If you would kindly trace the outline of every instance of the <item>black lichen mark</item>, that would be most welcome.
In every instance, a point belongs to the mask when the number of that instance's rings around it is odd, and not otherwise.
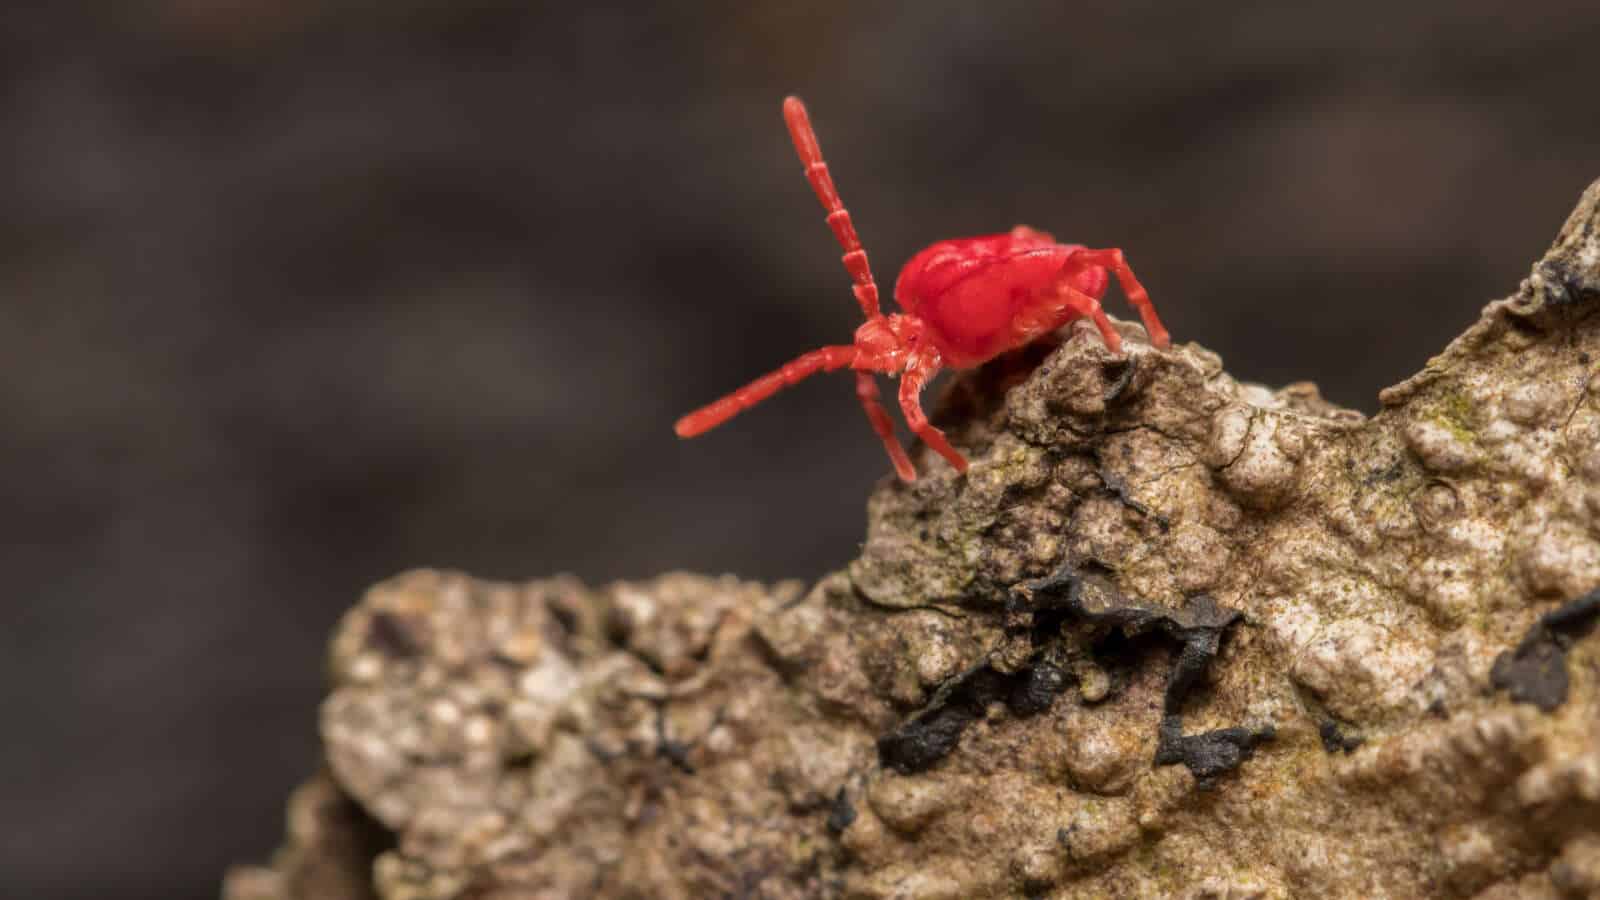
[[[1027,632],[1034,648],[1027,665],[1012,673],[1001,672],[985,660],[944,682],[926,706],[877,741],[881,764],[907,775],[925,770],[953,751],[966,727],[984,714],[990,703],[1002,702],[1014,715],[1029,716],[1047,710],[1057,696],[1067,688],[1072,678],[1060,658],[1059,626],[1068,619],[1076,619],[1116,629],[1126,638],[1158,632],[1178,641],[1181,647],[1166,690],[1157,763],[1185,762],[1204,787],[1248,757],[1257,743],[1272,738],[1273,729],[1229,729],[1188,737],[1181,736],[1180,707],[1218,651],[1223,633],[1241,614],[1222,607],[1206,595],[1191,598],[1178,610],[1128,602],[1099,575],[1085,575],[1069,564],[1048,577],[1015,586],[1008,615],[1025,621],[1015,630]]]
[[[1167,689],[1167,712],[1175,712],[1173,704],[1187,694],[1218,650],[1223,632],[1242,616],[1238,611],[1220,607],[1210,596],[1200,595],[1190,598],[1183,608],[1177,610],[1131,602],[1112,587],[1103,576],[1081,572],[1071,562],[1050,576],[1016,585],[1014,595],[1020,604],[1037,614],[1047,611],[1065,611],[1073,618],[1118,629],[1126,638],[1159,631],[1182,644],[1177,663]]]
[[[608,767],[622,757],[622,753],[608,748],[591,737],[585,737],[584,742],[585,748],[593,758],[603,766]],[[533,753],[528,753],[526,757],[528,766],[537,760]]]
[[[1006,699],[1007,707],[1015,714],[1026,717],[1046,711],[1054,701],[1055,697],[1064,691],[1068,685],[1069,673],[1053,660],[1041,658],[1015,676]]]
[[[671,763],[685,774],[694,775],[697,770],[689,760],[689,755],[694,745],[668,738],[661,730],[656,748],[657,755]]]
[[[1362,480],[1363,487],[1371,487],[1380,484],[1391,483],[1398,480],[1404,476],[1406,467],[1403,459],[1395,458],[1387,467],[1376,469],[1368,473]]]
[[[990,704],[1002,701],[1013,714],[1026,717],[1045,711],[1068,684],[1068,674],[1047,648],[1035,653],[1026,666],[1013,673],[1001,672],[992,667],[987,659],[946,681],[924,707],[890,732],[879,738],[877,745],[881,764],[903,774],[911,774],[925,770],[953,751],[965,727],[984,714]]]
[[[1231,771],[1252,755],[1255,745],[1274,738],[1275,728],[1270,724],[1258,729],[1235,727],[1189,736],[1182,735],[1181,709],[1219,649],[1224,631],[1241,618],[1240,612],[1222,607],[1206,594],[1189,598],[1181,609],[1176,610],[1130,602],[1101,575],[1083,573],[1071,561],[1050,576],[1020,584],[1013,590],[1019,601],[1039,614],[1048,611],[1062,611],[1093,624],[1113,627],[1129,638],[1149,633],[1161,633],[1180,643],[1179,653],[1165,691],[1163,717],[1158,729],[1157,766],[1184,762],[1204,790],[1212,787],[1218,777]]]
[[[1364,742],[1364,738],[1346,733],[1338,722],[1330,718],[1323,721],[1319,727],[1319,736],[1326,753],[1342,752],[1348,754],[1361,746]]]
[[[835,834],[841,834],[853,824],[857,817],[857,811],[849,799],[846,787],[841,785],[832,803],[826,823],[828,830]]]
[[[1186,764],[1201,790],[1211,790],[1221,776],[1233,771],[1252,756],[1256,745],[1274,738],[1276,729],[1270,723],[1258,729],[1235,727],[1220,729],[1189,736],[1182,735],[1181,716],[1165,715],[1158,729],[1159,740],[1155,758],[1156,765]]]
[[[692,775],[697,773],[696,767],[690,761],[689,756],[703,737],[692,742],[679,741],[669,737],[666,726],[666,701],[659,701],[656,707],[656,723],[657,741],[655,749],[655,756],[666,760],[685,774]],[[716,729],[721,722],[725,708],[718,710],[706,730],[705,735]]]
[[[1136,356],[1129,356],[1124,359],[1115,361],[1105,369],[1109,372],[1113,369],[1120,370],[1108,385],[1103,394],[1103,402],[1109,405],[1121,398],[1132,382],[1138,367]]]
[[[1565,661],[1566,654],[1574,643],[1593,631],[1600,616],[1600,587],[1544,615],[1534,624],[1522,641],[1514,650],[1502,652],[1496,659],[1490,673],[1491,682],[1495,688],[1508,691],[1514,701],[1530,703],[1547,712],[1557,709],[1566,700],[1569,684]]]
[[[1547,302],[1553,306],[1575,305],[1600,299],[1600,280],[1577,269],[1562,259],[1547,259],[1539,264],[1540,274],[1545,282]]]

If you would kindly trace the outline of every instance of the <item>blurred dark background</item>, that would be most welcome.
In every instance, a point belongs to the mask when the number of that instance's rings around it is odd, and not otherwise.
[[[448,566],[508,579],[569,570],[595,582],[676,568],[810,578],[849,559],[862,532],[864,494],[889,469],[842,376],[814,380],[710,436],[682,445],[669,432],[673,418],[810,347],[847,339],[859,319],[833,244],[780,124],[780,97],[801,92],[886,287],[908,255],[932,240],[1031,224],[1077,242],[1125,247],[1175,336],[1217,349],[1240,376],[1272,383],[1314,378],[1333,400],[1373,412],[1377,389],[1417,369],[1490,300],[1513,289],[1600,165],[1593,77],[1600,7],[1588,2],[1527,4],[1350,2],[1321,14],[1274,3],[1039,4],[937,0],[879,8],[845,0],[626,6],[451,0],[132,0],[118,5],[17,4],[0,15],[0,329],[5,615],[1,639],[0,894],[18,897],[212,897],[227,863],[265,859],[280,837],[285,792],[314,767],[323,639],[366,584],[411,566]]]

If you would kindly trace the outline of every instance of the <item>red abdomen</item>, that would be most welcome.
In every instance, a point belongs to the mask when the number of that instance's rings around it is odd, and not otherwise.
[[[1066,261],[1081,245],[1058,245],[1045,236],[1031,232],[1002,234],[937,242],[918,253],[903,267],[895,286],[895,299],[905,311],[922,319],[935,333],[947,366],[962,367],[977,365],[1010,348],[1012,333],[1010,326],[1019,311],[1042,290],[1054,287]],[[1082,272],[1073,285],[1097,298],[1104,293],[1107,280],[1105,270],[1095,267]]]

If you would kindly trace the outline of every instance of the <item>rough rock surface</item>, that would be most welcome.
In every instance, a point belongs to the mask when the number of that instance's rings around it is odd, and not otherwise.
[[[1600,897],[1600,598],[1600,316],[1600,183],[1595,184],[1517,294],[1498,302],[1416,376],[1383,392],[1375,418],[1329,406],[1308,383],[1275,391],[1233,380],[1215,355],[1192,344],[1158,352],[1127,324],[1128,359],[1113,359],[1089,327],[956,380],[944,397],[942,422],[973,461],[965,478],[924,452],[916,485],[883,482],[870,500],[867,542],[859,559],[807,589],[680,574],[595,589],[565,578],[511,585],[416,571],[375,587],[342,623],[332,643],[332,691],[321,712],[328,767],[293,797],[287,843],[271,867],[235,869],[224,891],[230,900],[608,897]]]

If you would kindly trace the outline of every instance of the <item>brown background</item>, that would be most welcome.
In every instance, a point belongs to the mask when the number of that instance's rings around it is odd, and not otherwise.
[[[144,0],[77,13],[67,4],[18,4],[0,15],[0,520],[5,619],[0,634],[0,892],[17,897],[207,897],[227,862],[264,858],[277,841],[285,792],[313,766],[322,640],[365,584],[407,567],[438,564],[511,579],[568,569],[595,581],[678,568],[809,578],[849,559],[862,530],[864,492],[889,470],[842,377],[815,380],[710,437],[680,445],[669,432],[674,417],[811,346],[847,339],[858,318],[833,246],[780,125],[779,98],[802,92],[884,283],[926,242],[1029,223],[1078,242],[1125,247],[1175,335],[1219,350],[1237,374],[1270,382],[1315,378],[1333,399],[1372,412],[1376,389],[1418,368],[1488,300],[1512,289],[1600,165],[1594,85],[1600,5],[1349,2],[1321,14],[1274,3],[1041,4],[939,0],[879,7],[854,2],[662,4]]]

